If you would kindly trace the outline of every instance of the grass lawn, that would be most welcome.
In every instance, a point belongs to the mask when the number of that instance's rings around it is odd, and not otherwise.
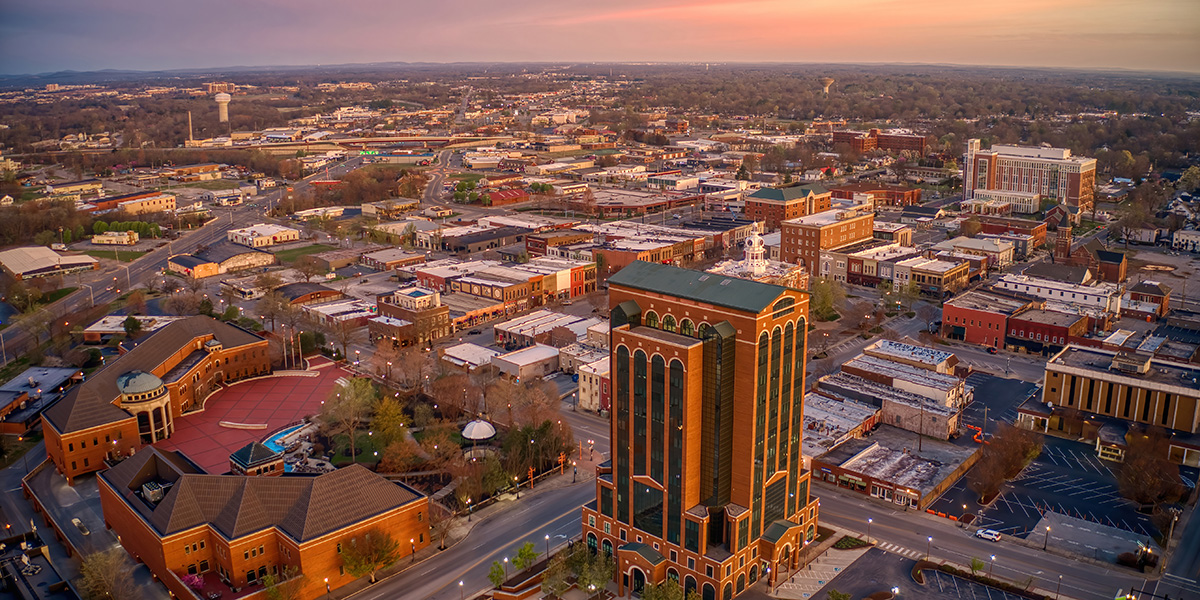
[[[290,263],[302,256],[323,252],[335,249],[335,247],[323,244],[315,244],[309,246],[294,248],[282,251],[274,254],[281,263]]]
[[[51,292],[42,297],[42,301],[45,303],[51,303],[65,297],[79,288],[74,287],[65,287]]]
[[[145,251],[127,250],[118,251],[110,250],[89,250],[84,253],[95,258],[113,259],[125,262],[131,262],[138,259],[146,253]]]
[[[473,173],[456,173],[449,176],[449,178],[458,181],[468,181],[477,182],[485,177],[483,174]]]
[[[203,181],[191,183],[173,187],[183,187],[204,189],[209,191],[236,189],[242,185],[243,182],[223,179],[217,180]]]
[[[12,361],[0,368],[0,378],[4,381],[8,381],[29,367],[29,360],[25,357],[21,357]]]
[[[461,447],[466,443],[462,437],[460,432],[454,431],[451,436],[455,443],[456,444]],[[414,439],[419,443],[423,440],[427,430],[423,430],[413,434]]]
[[[18,441],[21,436],[4,434],[3,444],[4,454],[0,459],[0,468],[6,468],[14,464],[21,462],[23,455],[29,450],[41,442],[42,438],[40,434],[35,433]],[[28,465],[31,468],[36,465]]]
[[[356,437],[356,450],[360,451],[356,461],[360,463],[374,463],[381,459],[375,455],[375,451],[382,453],[383,448],[375,446],[374,442],[375,438],[364,431],[359,433]],[[349,437],[343,433],[332,437],[335,448],[332,462],[336,464],[350,461]]]

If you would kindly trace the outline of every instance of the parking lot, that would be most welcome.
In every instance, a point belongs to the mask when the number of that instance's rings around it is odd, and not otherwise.
[[[961,600],[1023,600],[1022,597],[946,573],[934,570],[924,571],[929,575],[924,592],[920,597],[925,598],[939,598]]]
[[[1004,534],[1025,537],[1035,530],[1044,512],[1051,511],[1148,536],[1157,533],[1148,516],[1138,513],[1134,504],[1122,498],[1118,491],[1115,475],[1107,463],[1097,457],[1089,444],[1046,436],[1042,454],[1004,488],[1001,494],[989,507],[982,508],[976,503],[977,495],[967,488],[967,477],[960,479],[933,506],[934,510],[956,515],[967,513],[980,516],[975,526],[994,529]]]
[[[925,570],[928,579],[924,585],[915,584],[910,574],[915,562],[912,558],[873,548],[859,560],[853,563],[810,598],[825,599],[830,589],[850,594],[852,598],[863,598],[871,594],[890,589],[894,586],[899,589],[898,598],[915,598],[934,600],[1023,600],[1018,596],[935,570]]]

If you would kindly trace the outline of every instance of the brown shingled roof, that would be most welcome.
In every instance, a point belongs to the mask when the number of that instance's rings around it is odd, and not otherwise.
[[[255,477],[204,474],[181,459],[179,453],[161,450],[150,446],[100,475],[136,511],[143,515],[161,536],[208,524],[230,540],[275,526],[298,543],[322,536],[420,499],[421,494],[406,486],[393,483],[357,464],[315,477]],[[147,481],[173,482],[160,503],[153,507],[136,493]],[[353,489],[355,502],[346,502],[347,494]]]
[[[152,372],[171,356],[198,337],[213,335],[226,349],[264,341],[259,336],[240,328],[206,316],[195,316],[170,323],[152,334],[126,354],[111,363],[71,390],[58,402],[44,412],[46,419],[62,434],[134,418],[114,404],[119,394],[116,382],[119,376],[134,370]]]

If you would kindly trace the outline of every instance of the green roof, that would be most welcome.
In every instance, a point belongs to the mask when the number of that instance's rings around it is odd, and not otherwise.
[[[806,197],[810,194],[821,195],[829,193],[827,189],[821,186],[815,185],[801,185],[782,188],[760,188],[748,197],[760,199],[779,201],[787,201]]]
[[[757,314],[772,305],[788,288],[781,286],[654,263],[636,260],[610,277],[607,283],[615,285],[684,298]]]
[[[646,544],[642,543],[627,543],[619,548],[619,550],[634,552],[640,555],[652,565],[656,565],[664,561],[665,557],[658,551]]]
[[[781,519],[773,522],[764,530],[762,538],[771,543],[777,543],[787,531],[791,529],[801,527],[801,525],[785,520]]]

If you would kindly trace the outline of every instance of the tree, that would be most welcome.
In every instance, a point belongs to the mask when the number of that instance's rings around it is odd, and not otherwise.
[[[126,297],[126,305],[132,314],[144,314],[147,308],[146,306],[145,293],[140,289],[135,289]]]
[[[905,311],[909,310],[913,302],[920,298],[920,288],[915,282],[909,281],[909,282],[899,287],[899,299]]]
[[[388,446],[395,442],[405,439],[407,430],[405,417],[402,405],[394,396],[382,395],[376,405],[371,427],[381,446]]]
[[[982,231],[982,224],[978,218],[971,218],[962,222],[960,228],[960,234],[967,237],[974,238]]]
[[[265,596],[269,600],[303,600],[303,590],[304,576],[297,565],[285,565],[277,576],[270,573],[260,578],[260,582],[264,587]]]
[[[1014,477],[1041,452],[1042,438],[1038,433],[1001,423],[995,433],[981,451],[981,457],[974,467],[968,472],[968,487],[979,495],[982,501],[986,501],[999,492],[1005,481]]]
[[[264,294],[278,287],[282,284],[282,279],[278,273],[268,271],[255,276],[254,287],[262,291]]]
[[[132,338],[136,337],[140,332],[142,328],[141,322],[137,318],[130,314],[123,322],[123,327],[127,337]]]
[[[294,262],[294,267],[303,278],[305,282],[310,282],[312,278],[321,275],[325,272],[324,268],[320,265],[316,258],[310,255],[306,255],[301,257]]]
[[[370,415],[371,408],[375,403],[377,392],[372,382],[365,378],[353,378],[334,388],[322,407],[321,418],[332,431],[343,433],[348,436],[351,461],[356,461],[356,441],[357,431]]]
[[[827,593],[828,600],[852,600],[852,595],[849,593],[840,592],[835,589],[830,589]]]
[[[512,562],[515,568],[519,570],[523,570],[533,565],[537,560],[540,555],[535,546],[532,542],[527,542],[518,548],[517,553]]]
[[[431,539],[437,539],[439,543],[439,549],[444,550],[446,547],[445,542],[448,535],[455,523],[453,513],[445,508],[440,504],[430,502],[429,521]]]
[[[1190,192],[1200,187],[1200,166],[1193,165],[1184,172],[1176,184],[1176,188],[1182,191]]]
[[[167,312],[174,315],[182,316],[186,316],[199,314],[199,311],[202,297],[197,293],[190,291],[181,291],[173,294],[166,298],[162,303],[162,308]]]
[[[872,308],[871,304],[865,301],[848,301],[842,311],[843,318],[843,322],[847,327],[861,329],[865,329],[870,322],[869,316]]]
[[[1126,435],[1127,448],[1124,462],[1117,473],[1117,481],[1119,490],[1124,497],[1143,505],[1159,505],[1178,501],[1184,492],[1179,480],[1178,469],[1169,459],[1170,443],[1165,434],[1159,428],[1145,428],[1131,431]]]
[[[812,299],[812,309],[817,319],[822,320],[831,320],[837,316],[836,309],[845,302],[845,291],[840,282],[828,277],[823,277],[815,280],[811,285]]]
[[[669,578],[658,584],[649,583],[645,585],[642,594],[642,600],[685,600],[685,595],[682,586],[674,579]]]
[[[969,565],[972,575],[974,575],[985,568],[985,563],[980,559],[976,557],[972,557]]]
[[[364,534],[362,538],[355,537],[344,540],[341,544],[341,555],[343,564],[348,572],[357,578],[368,574],[370,583],[376,583],[376,573],[395,564],[401,556],[400,544],[384,530],[373,528]]]
[[[362,339],[364,330],[352,321],[348,320],[343,320],[330,323],[324,327],[326,335],[341,348],[343,358],[348,358],[348,347],[353,344]]]
[[[506,569],[500,561],[493,561],[493,562],[489,569],[488,578],[495,588],[499,588],[504,582],[506,578]]]
[[[390,443],[385,447],[382,458],[377,468],[380,473],[403,473],[408,471],[420,460],[419,447],[412,440],[400,439]]]
[[[548,596],[559,597],[566,592],[569,586],[567,580],[569,572],[565,553],[561,552],[551,557],[543,574],[543,579],[541,587],[542,593]]]
[[[37,307],[37,303],[43,295],[39,289],[27,285],[21,281],[16,281],[9,286],[7,296],[9,303],[20,312],[25,313],[30,312]]]
[[[613,577],[617,566],[615,557],[611,554],[603,552],[592,553],[584,544],[577,544],[574,551],[572,563],[576,578],[577,586],[582,590],[602,590]]]
[[[108,230],[108,224],[103,221],[95,221],[92,228],[94,234],[97,235],[104,233]]]
[[[454,424],[446,421],[441,421],[425,429],[421,442],[422,449],[429,459],[434,469],[449,469],[461,455],[460,448],[454,439],[455,428]]]
[[[118,546],[103,552],[95,552],[83,558],[80,567],[79,589],[88,600],[100,599],[123,600],[141,598],[141,593],[132,577],[132,565],[123,549]]]

